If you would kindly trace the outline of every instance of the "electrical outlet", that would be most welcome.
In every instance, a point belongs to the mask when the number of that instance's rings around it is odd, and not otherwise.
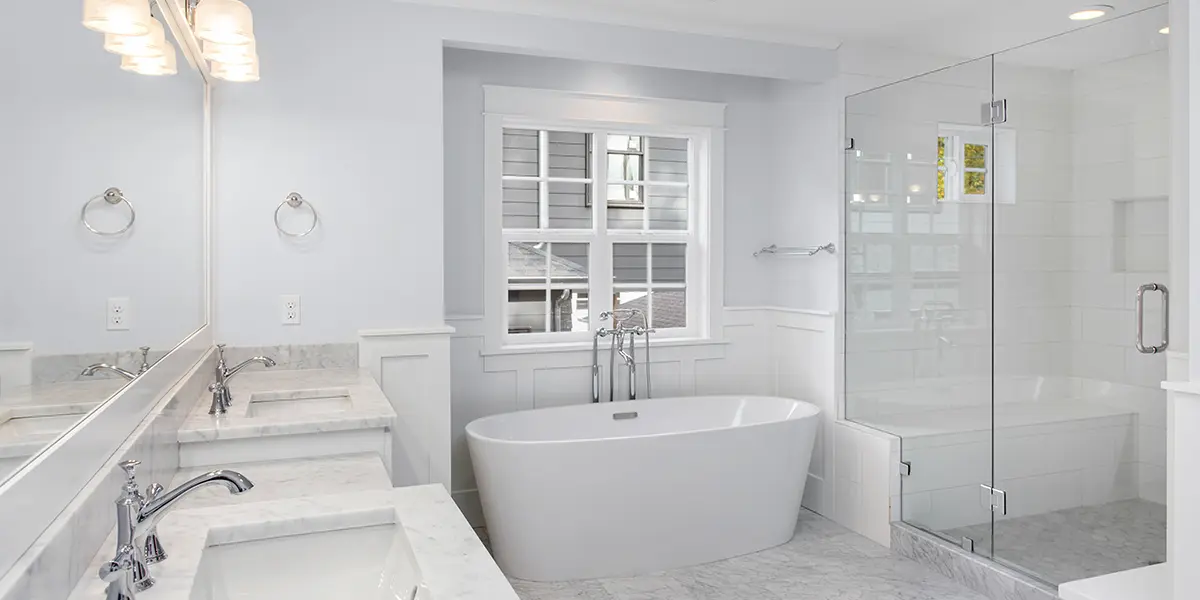
[[[129,298],[125,297],[118,297],[116,298],[109,298],[107,302],[107,330],[112,331],[126,331],[130,329],[131,317],[131,307]]]
[[[301,324],[301,300],[299,295],[284,295],[280,297],[281,301],[281,323],[285,325],[297,325]]]

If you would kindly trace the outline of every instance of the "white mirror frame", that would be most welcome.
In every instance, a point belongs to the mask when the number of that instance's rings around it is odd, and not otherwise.
[[[211,221],[213,185],[211,153],[212,143],[211,80],[199,52],[200,48],[188,25],[182,0],[159,0],[166,23],[178,41],[189,64],[200,73],[204,84],[203,188],[203,324],[144,374],[111,397],[47,447],[0,485],[0,514],[6,515],[0,553],[0,577],[10,569],[94,477],[108,476],[99,471],[138,426],[160,399],[205,357],[212,346],[212,306]]]

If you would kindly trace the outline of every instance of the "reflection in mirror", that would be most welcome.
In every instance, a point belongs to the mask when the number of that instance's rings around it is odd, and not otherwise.
[[[0,78],[9,83],[0,97],[0,176],[5,188],[4,214],[0,216],[0,276],[5,291],[0,297],[0,483],[203,324],[203,169],[204,85],[201,76],[184,61],[157,5],[143,2],[151,11],[115,25],[90,12],[105,2],[84,2],[84,27],[77,1],[0,3],[0,52],[10,58],[0,68]],[[123,37],[89,30],[123,25],[144,36]]]

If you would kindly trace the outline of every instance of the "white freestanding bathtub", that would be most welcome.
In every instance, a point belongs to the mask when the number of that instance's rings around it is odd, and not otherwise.
[[[805,402],[769,397],[720,396],[615,402],[510,413],[476,420],[467,426],[468,442],[495,558],[508,576],[534,581],[556,581],[633,575],[710,562],[766,549],[790,541],[798,518],[820,410]]]

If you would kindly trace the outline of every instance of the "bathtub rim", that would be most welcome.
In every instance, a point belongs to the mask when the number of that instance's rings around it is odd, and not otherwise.
[[[602,402],[598,404],[617,406],[668,400],[690,400],[710,398],[764,399],[790,402],[806,410],[798,414],[794,413],[785,418],[746,425],[724,425],[713,427],[617,437],[585,437],[550,440],[511,440],[482,435],[477,430],[476,425],[481,422],[494,419],[509,418],[516,414],[538,411],[563,411],[593,406],[595,403],[543,408],[509,412],[486,416],[471,421],[464,429],[469,442],[474,441],[493,444],[521,446],[557,445],[632,440],[667,439],[675,437],[740,429],[752,429],[785,424],[789,422],[820,418],[823,409],[811,402],[778,396],[758,395],[710,394],[712,395],[682,396],[636,400],[624,400],[613,402]]]

